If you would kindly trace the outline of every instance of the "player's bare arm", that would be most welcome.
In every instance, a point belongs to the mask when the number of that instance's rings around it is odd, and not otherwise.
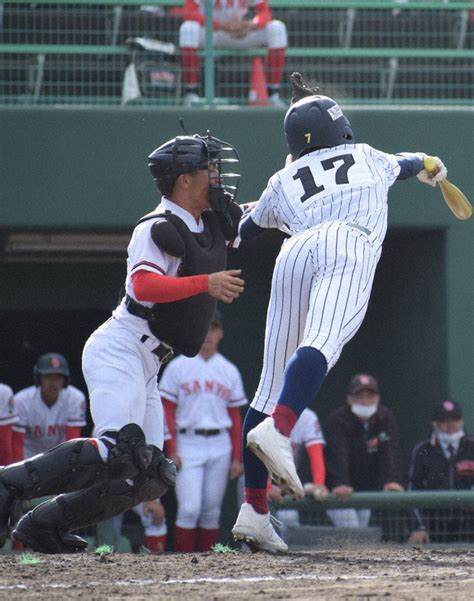
[[[213,297],[228,304],[232,303],[234,299],[238,298],[244,290],[244,280],[239,277],[241,270],[228,270],[224,271],[218,272],[209,275],[208,282],[208,293]]]

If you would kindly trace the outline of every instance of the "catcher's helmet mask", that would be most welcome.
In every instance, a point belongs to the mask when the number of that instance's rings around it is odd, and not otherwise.
[[[166,180],[173,184],[179,175],[190,173],[200,170],[209,170],[209,201],[212,209],[225,213],[236,195],[240,178],[240,174],[230,172],[230,168],[240,161],[236,149],[230,144],[210,135],[209,130],[205,136],[195,135],[179,136],[163,144],[149,155],[148,164],[154,180],[161,189],[160,184]],[[211,165],[216,168],[209,169]]]
[[[284,129],[288,147],[292,156],[296,159],[311,151],[323,148],[329,148],[348,143],[354,143],[354,134],[349,121],[343,113],[339,105],[331,97],[315,94],[296,101],[287,111],[284,121]]]

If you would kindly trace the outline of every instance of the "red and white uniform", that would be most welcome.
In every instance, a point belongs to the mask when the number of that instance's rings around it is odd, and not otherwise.
[[[269,3],[265,0],[214,0],[212,11],[213,37],[213,47],[218,48],[247,49],[252,48],[265,47],[269,48],[268,61],[268,85],[279,85],[285,62],[285,50],[288,45],[287,29],[283,22],[272,19]],[[205,43],[205,0],[186,0],[184,8],[184,19],[179,32],[179,43],[183,66],[183,78],[185,85],[198,84],[198,60],[197,49],[203,47]],[[242,19],[250,9],[255,9],[255,16],[252,21],[255,28],[242,37],[238,37],[229,32],[220,29],[223,24],[234,18]]]
[[[151,332],[146,321],[129,313],[126,308],[125,297],[110,318],[90,336],[84,347],[82,365],[89,392],[91,412],[96,431],[99,437],[106,431],[119,431],[125,424],[136,423],[143,429],[147,442],[163,449],[163,410],[156,379],[160,368],[160,360],[152,351],[161,343]],[[127,272],[125,287],[128,295],[137,300],[131,277],[141,271],[151,272],[155,275],[177,276],[181,261],[165,253],[153,242],[150,231],[156,220],[150,219],[140,224],[135,228],[128,247]],[[167,210],[181,218],[192,232],[202,232],[205,226],[200,218],[198,223],[190,213],[168,199],[164,196],[155,211]],[[140,304],[150,307],[155,303],[139,300]]]
[[[27,459],[45,451],[68,439],[68,429],[75,430],[86,425],[86,399],[84,394],[78,389],[70,385],[61,390],[55,403],[49,407],[41,398],[41,386],[31,386],[15,394],[15,404],[18,417],[18,421],[13,427],[14,431],[24,435],[24,458]]]
[[[248,403],[244,390],[241,376],[236,366],[219,353],[215,353],[208,360],[199,355],[193,358],[182,356],[175,359],[165,368],[160,384],[160,391],[165,404],[168,425],[176,443],[176,452],[183,464],[177,475],[176,492],[178,503],[178,512],[176,521],[175,550],[192,551],[194,546],[194,537],[197,536],[198,550],[205,550],[207,539],[217,539],[222,502],[229,477],[229,470],[232,458],[241,462],[240,407]],[[234,420],[231,412],[238,413],[237,428],[233,428]]]
[[[12,439],[12,425],[17,421],[17,417],[15,407],[13,391],[7,384],[0,383],[0,465],[7,465],[12,462],[14,458],[13,454]]]

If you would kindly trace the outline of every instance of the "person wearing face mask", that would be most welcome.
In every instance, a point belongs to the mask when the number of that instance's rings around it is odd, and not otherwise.
[[[430,439],[420,442],[413,450],[410,463],[408,489],[413,490],[461,490],[474,488],[474,439],[465,433],[462,409],[455,401],[444,400],[436,403],[432,417],[432,433]],[[432,542],[453,542],[465,540],[469,537],[474,540],[474,513],[458,509],[424,510],[416,508],[413,512],[413,529],[407,542],[414,544],[420,544]]]
[[[326,483],[333,494],[342,500],[348,500],[354,491],[404,491],[401,483],[399,441],[398,427],[392,411],[380,404],[380,392],[377,380],[370,374],[358,374],[353,376],[348,385],[345,404],[331,413],[325,422],[324,433],[327,444],[325,450],[327,477]],[[328,515],[335,526],[342,527],[366,527],[369,523],[371,514],[370,509],[346,509],[327,510]]]

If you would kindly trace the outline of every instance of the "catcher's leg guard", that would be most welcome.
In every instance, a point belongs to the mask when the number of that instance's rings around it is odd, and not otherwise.
[[[164,494],[170,486],[174,486],[176,472],[174,464],[166,458],[159,449],[152,447],[153,458],[148,469],[131,484],[123,480],[111,479],[100,482],[88,489],[61,495],[36,507],[21,519],[12,534],[14,539],[23,543],[39,552],[50,553],[69,553],[83,550],[83,540],[69,532],[105,520],[127,510],[142,501],[153,499]]]
[[[110,478],[128,479],[133,478],[146,471],[151,464],[154,456],[154,447],[146,444],[144,433],[137,424],[128,424],[118,432],[110,433],[116,442],[105,441],[109,449],[109,456],[106,464],[102,459],[92,439],[76,439],[61,444],[28,460],[10,465],[0,469],[0,547],[7,534],[12,504],[15,499],[30,499],[41,496],[54,495],[65,492],[70,492],[89,487],[99,479]]]

